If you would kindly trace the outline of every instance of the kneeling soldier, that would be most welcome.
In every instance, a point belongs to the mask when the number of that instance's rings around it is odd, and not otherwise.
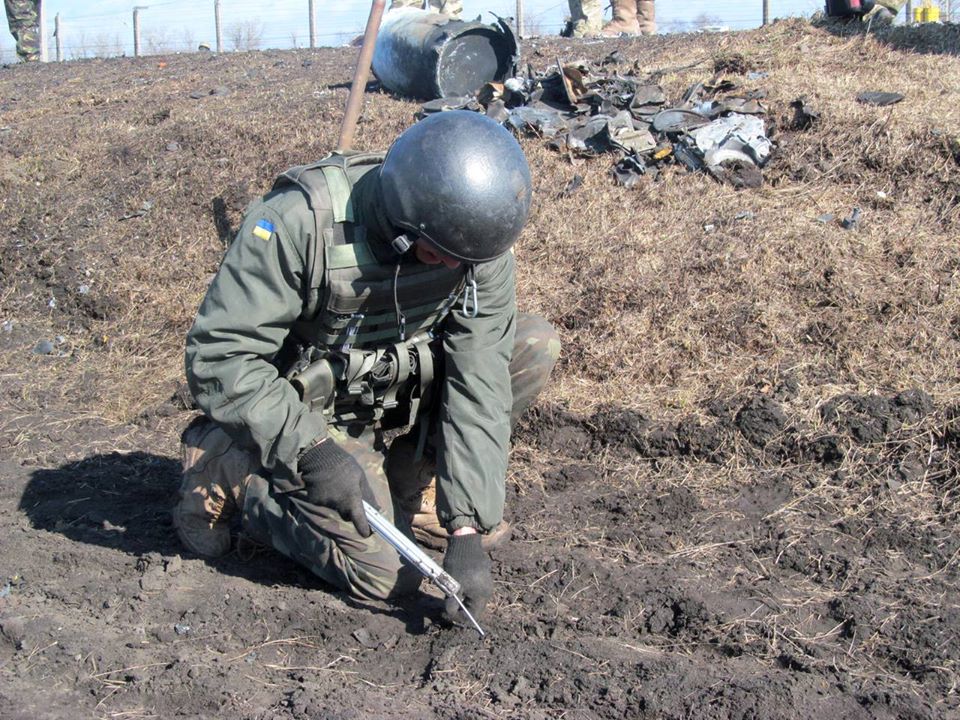
[[[315,164],[291,168],[277,179],[271,192],[251,207],[204,299],[186,342],[186,375],[195,400],[204,413],[183,432],[184,475],[174,519],[181,540],[191,551],[209,558],[231,549],[230,520],[239,514],[244,535],[272,547],[334,585],[361,597],[388,598],[416,590],[420,576],[368,527],[361,505],[365,498],[404,531],[445,552],[443,567],[461,583],[468,610],[481,613],[493,592],[489,549],[509,536],[503,512],[508,443],[513,424],[541,390],[560,352],[558,336],[544,319],[516,313],[513,245],[527,219],[532,193],[529,169],[521,148],[508,131],[480,114],[457,110],[431,116],[402,133],[386,154],[334,154]],[[383,432],[405,430],[386,449]]]

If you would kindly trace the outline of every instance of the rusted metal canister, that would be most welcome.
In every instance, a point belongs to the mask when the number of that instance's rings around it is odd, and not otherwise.
[[[380,82],[387,90],[402,96],[426,100],[444,97],[472,95],[487,82],[502,82],[515,74],[519,59],[519,46],[514,31],[505,20],[498,18],[498,23],[489,25],[478,22],[465,22],[453,19],[446,15],[409,8],[388,11],[380,30],[372,62],[373,71]]]

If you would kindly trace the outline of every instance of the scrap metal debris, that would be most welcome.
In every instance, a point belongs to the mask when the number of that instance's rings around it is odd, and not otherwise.
[[[727,78],[698,82],[689,87],[679,101],[671,103],[660,85],[630,74],[621,74],[616,71],[617,59],[609,57],[597,64],[556,61],[548,71],[539,74],[528,68],[527,75],[486,82],[474,94],[437,99],[422,106],[420,115],[462,107],[482,112],[521,135],[535,136],[545,140],[549,147],[576,157],[594,157],[606,154],[618,156],[611,173],[617,183],[631,188],[643,177],[656,178],[664,165],[679,164],[691,171],[703,171],[722,182],[739,187],[757,187],[762,181],[762,170],[775,148],[766,134],[764,101],[766,94],[762,89],[744,88]],[[798,113],[803,112],[807,123],[818,117],[801,98]]]
[[[861,217],[861,211],[859,207],[854,207],[852,210],[851,215],[841,221],[841,227],[845,230],[851,230],[855,229],[859,226]]]
[[[876,106],[886,106],[898,103],[905,99],[905,96],[899,93],[879,91],[866,91],[858,94],[856,98],[858,102]]]
[[[556,196],[559,198],[565,198],[570,196],[576,192],[583,184],[583,177],[577,173]]]
[[[726,180],[739,187],[758,187],[761,180],[758,169],[766,163],[772,150],[772,144],[766,136],[762,120],[753,116],[733,113],[684,134],[675,144],[674,152],[689,169],[696,170],[703,168],[719,179]]]
[[[809,101],[806,96],[801,96],[790,103],[794,110],[794,115],[792,127],[797,130],[805,130],[810,128],[814,123],[820,119],[820,113],[810,105]]]

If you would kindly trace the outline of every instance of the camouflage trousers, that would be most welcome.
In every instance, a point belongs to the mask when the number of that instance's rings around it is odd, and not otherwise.
[[[16,42],[16,50],[19,57],[25,61],[39,60],[40,49],[39,6],[40,0],[5,0],[5,6],[9,29]]]
[[[905,3],[905,0],[877,0],[876,5],[883,7],[890,11],[893,15],[897,15]]]
[[[275,549],[332,585],[363,598],[386,599],[416,591],[421,579],[417,571],[401,561],[395,550],[375,534],[364,539],[336,511],[309,503],[303,489],[280,477],[270,477],[262,468],[234,481],[246,484],[242,508],[242,532],[252,540]],[[551,325],[539,317],[521,314],[517,318],[516,338],[510,366],[513,401],[511,420],[512,425],[532,403],[544,386],[560,352],[560,340]],[[328,426],[330,436],[357,460],[364,471],[382,514],[412,539],[408,517],[392,494],[385,470],[387,449],[380,426],[351,425],[346,427]],[[256,453],[230,442],[222,428],[198,435],[218,454],[214,460],[208,458],[204,473],[214,478],[226,468],[241,468],[243,472],[259,466]]]
[[[572,30],[572,37],[590,37],[598,35],[602,29],[603,23],[603,7],[602,0],[568,0]]]
[[[390,9],[409,7],[420,9],[424,9],[434,12],[445,14],[458,19],[462,13],[462,0],[428,0],[425,6],[424,0],[391,0]]]

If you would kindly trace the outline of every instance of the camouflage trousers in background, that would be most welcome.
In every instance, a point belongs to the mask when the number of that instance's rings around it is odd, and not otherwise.
[[[5,0],[5,6],[9,29],[16,42],[16,52],[21,59],[28,62],[39,60],[40,54],[39,0]]]
[[[572,30],[572,37],[590,37],[597,36],[603,28],[603,7],[602,0],[568,0]]]
[[[430,11],[449,15],[455,18],[459,18],[462,13],[462,0],[428,0],[425,8],[423,0],[391,0],[389,10],[406,7],[410,7],[420,9],[425,9]]]
[[[905,3],[905,0],[877,0],[876,5],[880,6],[889,10],[892,14],[897,15]]]
[[[279,478],[270,479],[262,469],[247,476],[242,512],[242,533],[258,543],[272,547],[332,585],[363,598],[385,599],[411,593],[418,588],[421,578],[418,572],[401,561],[395,550],[375,534],[368,538],[359,537],[351,523],[344,520],[336,511],[309,503],[302,487],[298,488]],[[517,318],[516,338],[510,365],[513,405],[511,413],[512,427],[541,391],[560,353],[559,338],[550,324],[539,317],[521,314]],[[381,512],[411,538],[409,519],[391,494],[385,468],[387,449],[379,426],[328,427],[331,437],[357,460],[364,470]],[[213,432],[197,434],[212,448],[217,447],[218,459],[207,461],[205,472],[213,476],[224,467],[248,468],[259,466],[256,454],[229,441],[220,428]]]

